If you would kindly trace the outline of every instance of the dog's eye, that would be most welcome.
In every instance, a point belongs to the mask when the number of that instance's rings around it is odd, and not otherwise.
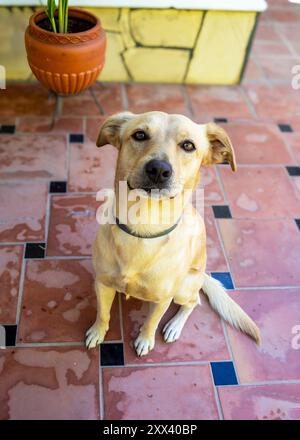
[[[194,143],[188,140],[186,140],[184,141],[180,144],[180,146],[183,150],[187,152],[191,152],[195,150],[195,145],[193,144]]]
[[[139,130],[135,132],[132,136],[133,139],[137,141],[143,141],[148,139],[148,137],[146,133],[142,130]]]

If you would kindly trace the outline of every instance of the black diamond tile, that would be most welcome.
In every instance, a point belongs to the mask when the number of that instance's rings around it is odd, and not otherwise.
[[[109,366],[124,365],[123,343],[105,343],[107,344],[102,344],[100,345],[101,361],[101,366]]]
[[[281,132],[293,132],[293,130],[291,126],[292,125],[286,124],[278,124],[278,128],[279,128]]]
[[[300,219],[295,219],[296,224],[300,232]]]
[[[234,289],[234,287],[232,279],[230,272],[212,272],[211,275],[213,278],[221,282],[223,286],[227,289]]]
[[[50,183],[49,192],[52,193],[66,193],[67,191],[67,182],[63,181],[51,181]]]
[[[214,122],[217,123],[228,123],[228,119],[227,118],[217,117],[215,119],[214,117]]]
[[[4,325],[5,333],[5,346],[8,347],[15,346],[16,344],[17,325]],[[0,340],[0,344],[1,346],[1,342]]]
[[[213,375],[214,383],[216,386],[227,385],[237,385],[238,383],[233,363],[232,361],[226,361],[224,362],[211,362],[212,373]]]
[[[28,243],[26,244],[25,253],[25,257],[26,259],[43,258],[45,257],[45,252],[46,244],[44,243]]]
[[[289,175],[292,176],[300,176],[300,167],[298,166],[287,166],[286,168]]]
[[[228,218],[232,218],[232,217],[229,206],[225,205],[216,205],[212,206],[214,214],[214,217],[218,219]]]
[[[1,125],[0,128],[0,134],[14,134],[15,132],[15,125]]]
[[[83,143],[84,141],[84,135],[82,134],[70,134],[69,137],[69,142],[72,143]]]

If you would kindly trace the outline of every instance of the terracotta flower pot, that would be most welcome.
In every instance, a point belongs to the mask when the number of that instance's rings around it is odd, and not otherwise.
[[[32,71],[38,80],[47,88],[59,94],[65,95],[78,93],[90,86],[97,78],[103,67],[105,58],[106,38],[105,33],[98,19],[92,14],[86,11],[73,8],[69,8],[69,17],[78,20],[84,20],[92,24],[91,29],[81,32],[64,34],[51,32],[42,28],[37,24],[47,17],[45,13],[40,11],[32,15],[25,33],[25,43],[27,54],[28,62]]]

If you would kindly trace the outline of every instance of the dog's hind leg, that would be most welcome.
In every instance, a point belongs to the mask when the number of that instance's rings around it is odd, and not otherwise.
[[[95,323],[89,329],[86,333],[86,341],[85,343],[87,348],[93,348],[97,345],[103,342],[106,333],[109,327],[110,313],[111,307],[116,293],[115,289],[107,287],[100,282],[95,279],[95,287],[97,299],[97,315]]]
[[[182,330],[188,318],[197,304],[196,302],[192,304],[184,305],[181,306],[175,316],[164,326],[163,331],[163,335],[164,341],[168,343],[176,341],[180,336]]]
[[[149,303],[149,313],[143,325],[140,330],[139,336],[135,339],[134,345],[138,356],[146,355],[148,352],[154,348],[155,340],[155,333],[159,323],[162,317],[169,306],[172,299],[162,303]]]

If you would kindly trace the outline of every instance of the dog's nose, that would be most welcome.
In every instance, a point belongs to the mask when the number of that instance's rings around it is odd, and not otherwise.
[[[145,167],[145,171],[149,179],[154,183],[165,183],[171,177],[172,173],[172,167],[170,163],[166,161],[153,159],[147,163]]]

